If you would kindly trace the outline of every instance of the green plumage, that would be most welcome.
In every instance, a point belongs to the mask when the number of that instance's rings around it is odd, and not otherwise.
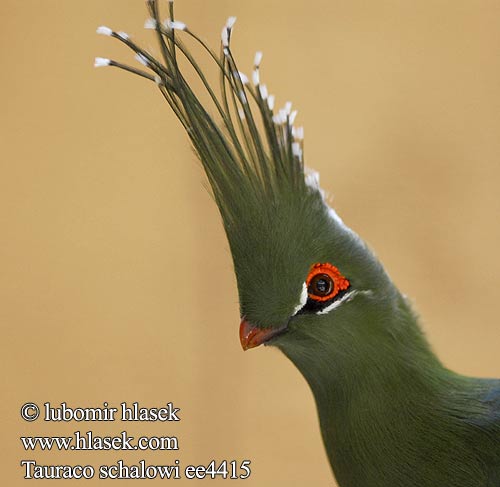
[[[149,0],[148,5],[163,59],[156,59],[125,36],[100,27],[100,32],[115,37],[134,49],[149,72],[101,59],[97,65],[112,64],[154,81],[186,129],[205,170],[229,240],[238,286],[241,314],[254,331],[281,330],[266,343],[278,347],[295,364],[310,385],[317,404],[323,439],[334,474],[341,487],[500,487],[500,380],[464,378],[444,368],[432,351],[407,300],[397,290],[374,255],[354,232],[347,228],[329,207],[315,181],[304,175],[301,132],[295,129],[289,107],[276,113],[266,92],[258,82],[251,88],[237,68],[229,47],[233,21],[226,25],[220,55],[214,53],[185,26],[174,22],[171,1],[168,21],[162,24],[157,1]],[[323,303],[302,294],[310,268],[315,263],[330,263],[349,280],[349,289]],[[187,35],[204,46],[220,74],[220,96],[215,91],[179,37]],[[180,56],[188,60],[208,92],[210,104],[202,103],[178,65]]]

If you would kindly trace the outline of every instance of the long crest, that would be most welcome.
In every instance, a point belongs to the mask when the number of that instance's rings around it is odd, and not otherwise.
[[[97,33],[115,38],[132,50],[140,68],[105,58],[96,58],[95,67],[115,66],[154,82],[169,105],[184,127],[205,170],[227,232],[242,219],[250,204],[272,205],[275,200],[291,194],[298,196],[306,190],[303,160],[303,129],[293,127],[297,112],[292,110],[288,101],[282,109],[275,110],[274,99],[260,79],[261,52],[256,52],[251,80],[240,71],[231,50],[231,39],[236,18],[230,17],[222,29],[219,55],[185,24],[174,17],[173,0],[168,0],[168,17],[162,21],[158,0],[146,0],[149,16],[144,27],[154,31],[161,55],[155,56],[135,43],[128,34],[102,26],[97,29]],[[199,44],[218,72],[219,86],[215,88],[183,39]],[[196,93],[189,82],[183,65],[190,65],[206,93]],[[208,94],[208,104],[201,101]]]

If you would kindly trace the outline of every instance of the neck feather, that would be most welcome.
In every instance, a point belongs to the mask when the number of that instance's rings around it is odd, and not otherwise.
[[[301,371],[312,389],[317,405],[323,439],[330,462],[340,485],[378,485],[374,479],[384,477],[380,471],[395,472],[398,468],[391,464],[398,456],[387,450],[397,448],[407,448],[411,451],[411,445],[405,445],[405,438],[409,438],[421,431],[424,438],[431,421],[441,421],[433,409],[440,399],[444,391],[453,388],[458,376],[444,368],[431,349],[406,301],[400,297],[396,312],[390,315],[393,322],[384,323],[383,329],[386,334],[371,343],[361,343],[355,351],[338,354],[326,347],[322,351],[315,350],[314,354],[294,353],[282,348]]]

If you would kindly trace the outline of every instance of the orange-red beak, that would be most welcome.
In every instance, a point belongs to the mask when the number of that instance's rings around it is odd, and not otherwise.
[[[251,348],[254,348],[264,343],[284,330],[284,328],[260,328],[253,325],[244,318],[243,318],[240,325],[240,340],[243,350],[247,350]]]

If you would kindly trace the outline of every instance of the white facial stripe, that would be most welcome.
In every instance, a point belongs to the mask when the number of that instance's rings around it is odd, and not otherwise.
[[[340,299],[334,302],[328,306],[321,310],[315,313],[319,315],[322,314],[326,314],[338,307],[342,304],[349,301],[353,299],[356,295],[361,294],[371,295],[373,291],[367,290],[360,291],[354,290],[347,293]]]
[[[341,299],[335,301],[328,306],[317,312],[318,315],[327,314],[334,309],[340,306],[340,305],[353,299],[356,295],[361,294],[370,295],[374,293],[370,290],[352,290],[344,295]],[[296,306],[293,311],[292,316],[295,316],[305,305],[308,299],[308,292],[306,284],[304,282],[299,302]]]
[[[306,282],[304,282],[299,302],[295,308],[294,309],[292,316],[294,316],[304,307],[306,303],[308,298],[307,287],[305,283]]]

